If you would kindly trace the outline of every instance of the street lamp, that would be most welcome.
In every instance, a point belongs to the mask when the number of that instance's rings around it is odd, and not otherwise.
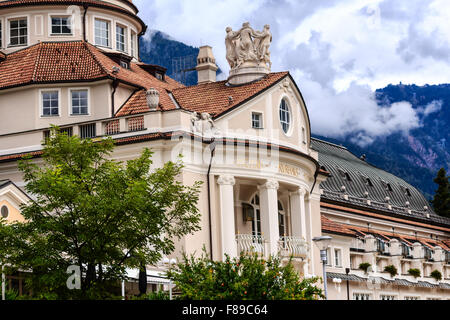
[[[333,237],[327,236],[319,236],[321,237],[316,237],[311,240],[313,240],[320,251],[320,257],[323,264],[323,269],[324,287],[325,297],[326,301],[328,299],[327,292],[327,279],[326,270],[327,254],[327,250],[331,242],[332,238]]]

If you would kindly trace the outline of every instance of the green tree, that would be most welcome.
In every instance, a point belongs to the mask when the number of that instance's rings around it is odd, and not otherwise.
[[[38,163],[28,159],[19,162],[19,168],[23,172],[27,192],[33,196],[30,202],[22,206],[21,210],[26,222],[18,222],[8,225],[0,222],[0,261],[12,267],[10,272],[17,270],[32,271],[27,284],[36,296],[47,299],[91,298],[98,299],[111,297],[112,290],[117,289],[118,281],[126,278],[126,268],[135,268],[156,263],[165,254],[170,254],[175,249],[173,240],[198,230],[200,217],[197,207],[200,185],[199,181],[192,186],[185,186],[177,179],[182,169],[180,162],[168,162],[161,168],[150,171],[152,153],[145,148],[139,158],[122,163],[110,159],[114,148],[113,140],[108,138],[98,142],[67,136],[54,127],[51,137],[45,144],[42,162]],[[66,283],[69,276],[66,272],[68,267],[74,265],[82,269],[81,290],[68,290]]]
[[[242,255],[238,258],[231,259],[227,256],[225,261],[215,261],[209,260],[205,252],[197,259],[193,254],[189,257],[184,254],[184,262],[177,265],[168,272],[168,277],[172,279],[176,285],[177,290],[181,292],[180,299],[187,300],[311,300],[323,298],[322,290],[314,285],[320,278],[301,279],[295,270],[291,261],[283,266],[278,257],[271,257],[267,260],[260,259],[257,255],[251,256]]]
[[[434,180],[435,183],[438,184],[438,188],[436,192],[433,200],[431,201],[435,212],[439,215],[447,217],[450,217],[450,187],[449,178],[444,168],[441,168],[437,174],[437,176]]]

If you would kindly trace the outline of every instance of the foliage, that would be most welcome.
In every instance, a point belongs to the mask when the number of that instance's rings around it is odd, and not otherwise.
[[[438,186],[438,188],[432,201],[431,202],[433,206],[435,212],[441,216],[450,217],[450,187],[449,178],[444,168],[441,168],[438,173],[434,181]]]
[[[421,274],[420,270],[415,268],[412,268],[408,270],[408,274],[409,274],[415,278],[417,278],[421,276]]]
[[[131,297],[130,300],[170,300],[170,297],[168,292],[160,291],[156,291],[158,292],[150,292],[150,293],[138,296]]]
[[[397,268],[393,265],[389,265],[384,268],[385,273],[386,272],[387,272],[393,277],[398,274],[398,272]]]
[[[181,294],[179,298],[183,300],[312,300],[323,298],[322,290],[315,286],[319,278],[301,279],[290,261],[283,267],[278,257],[271,257],[267,260],[260,259],[257,255],[247,256],[242,254],[237,258],[226,257],[225,261],[213,261],[207,258],[205,251],[199,259],[192,255],[188,257],[184,254],[184,261],[168,272],[168,277],[172,279]]]
[[[7,225],[0,222],[0,259],[13,267],[6,273],[18,270],[32,270],[32,275],[27,280],[27,285],[35,294],[43,299],[85,298],[90,299],[116,299],[120,294],[118,281],[126,278],[126,268],[138,268],[143,264],[153,264],[160,260],[163,254],[170,254],[174,249],[174,240],[199,229],[199,213],[197,207],[200,183],[196,183],[192,186],[185,186],[177,180],[182,168],[180,163],[168,162],[161,168],[150,171],[152,153],[146,148],[139,157],[124,164],[110,159],[114,146],[112,139],[108,138],[98,142],[68,136],[59,132],[59,128],[53,128],[51,138],[46,142],[43,154],[43,162],[38,164],[29,159],[19,162],[19,168],[23,172],[27,193],[35,195],[31,201],[20,208],[26,221]],[[68,290],[66,283],[68,279],[67,268],[72,265],[79,266],[82,272],[81,290]]]
[[[371,264],[369,263],[362,263],[359,265],[359,269],[363,270],[366,274],[368,271],[368,270],[371,266]]]
[[[430,276],[434,278],[437,282],[438,281],[442,280],[442,274],[439,270],[435,270],[431,272]]]

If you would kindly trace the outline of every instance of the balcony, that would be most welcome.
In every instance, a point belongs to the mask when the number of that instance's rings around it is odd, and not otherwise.
[[[246,255],[251,255],[256,254],[261,257],[266,257],[267,250],[266,246],[267,242],[263,236],[259,236],[247,234],[236,234],[237,247],[238,253],[242,253]]]
[[[269,257],[268,242],[263,236],[258,236],[247,234],[236,234],[237,249],[238,253],[242,253],[246,255],[251,255],[256,254],[263,259]],[[278,253],[281,258],[286,258],[303,259],[307,258],[309,250],[308,242],[299,237],[289,236],[283,236],[278,241]]]
[[[350,251],[355,252],[365,252],[365,243],[364,239],[356,238],[354,240],[353,238],[350,247]]]
[[[307,257],[309,248],[307,241],[298,237],[290,236],[285,236],[280,238],[278,242],[278,250],[281,257],[291,258],[290,257],[303,259]]]

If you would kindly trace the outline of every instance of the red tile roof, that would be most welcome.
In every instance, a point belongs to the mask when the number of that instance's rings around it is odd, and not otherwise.
[[[120,67],[95,46],[83,41],[74,41],[72,42],[43,42],[7,55],[5,60],[0,63],[0,89],[5,89],[13,87],[41,83],[92,81],[103,79],[115,79],[136,87],[138,91],[129,100],[126,106],[120,111],[118,115],[134,114],[148,111],[145,95],[146,90],[152,87],[160,91],[160,108],[164,110],[174,109],[175,106],[168,94],[170,90],[183,87],[183,85],[166,76],[164,81],[159,80],[140,67],[141,64],[131,63],[130,70],[122,68],[115,74],[112,67]]]
[[[287,72],[270,73],[262,79],[248,84],[237,86],[228,86],[225,81],[216,82],[181,88],[173,90],[173,96],[181,107],[191,111],[195,111],[200,113],[207,112],[216,117],[224,113],[229,110],[234,108],[260,93],[264,90],[274,85],[290,74]]]
[[[342,234],[352,236],[356,236],[356,233],[343,224],[333,221],[323,215],[321,215],[322,231],[324,232],[328,232]]]

